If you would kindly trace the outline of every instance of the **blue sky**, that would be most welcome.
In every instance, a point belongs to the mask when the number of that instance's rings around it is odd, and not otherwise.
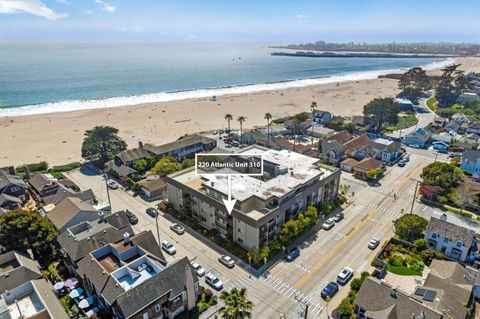
[[[331,41],[402,42],[431,41],[480,42],[480,28],[476,22],[480,14],[480,1],[456,0],[349,0],[228,0],[0,0],[0,40],[9,41],[190,41],[201,42],[224,41],[260,41],[274,43],[292,43],[322,40]]]

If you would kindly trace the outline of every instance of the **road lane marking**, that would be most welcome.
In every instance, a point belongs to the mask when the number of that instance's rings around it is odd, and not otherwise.
[[[424,160],[420,160],[422,161],[408,174],[403,179],[397,186],[395,189],[397,192],[403,187],[405,183],[409,181],[411,177],[419,168],[424,168],[420,166],[424,163]]]
[[[317,272],[324,263],[329,259],[342,247],[348,242],[348,240],[353,234],[364,226],[368,220],[368,218],[375,214],[375,210],[371,210],[362,220],[359,224],[350,231],[346,235],[340,242],[318,262],[310,269],[311,271],[305,274],[293,287],[297,289],[304,284],[304,282],[308,280],[313,274]]]

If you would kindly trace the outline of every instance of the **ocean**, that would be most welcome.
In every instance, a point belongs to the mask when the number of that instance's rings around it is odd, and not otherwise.
[[[0,116],[11,116],[71,111],[75,110],[132,105],[147,102],[159,102],[199,97],[209,97],[232,93],[239,93],[283,89],[324,83],[375,78],[379,75],[415,66],[433,68],[452,62],[440,59],[422,58],[317,58],[270,56],[272,50],[267,45],[247,43],[202,43],[158,43],[154,44],[136,43],[109,44],[23,43],[0,43]]]

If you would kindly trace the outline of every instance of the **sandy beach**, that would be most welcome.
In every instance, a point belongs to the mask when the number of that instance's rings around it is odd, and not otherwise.
[[[0,118],[0,166],[17,165],[45,160],[52,166],[81,160],[80,149],[85,131],[97,125],[109,125],[119,129],[121,137],[125,139],[130,147],[136,146],[139,141],[158,144],[171,141],[184,134],[223,128],[227,125],[223,115],[230,113],[236,118],[241,115],[247,117],[243,128],[249,128],[260,125],[265,125],[264,114],[269,111],[276,118],[309,110],[310,102],[316,101],[319,109],[327,110],[337,115],[352,115],[361,114],[364,105],[374,97],[393,96],[398,92],[396,79],[373,79],[360,81],[342,82],[338,87],[335,83],[299,88],[243,94],[219,96],[215,102],[205,98],[158,103],[151,103],[132,106],[26,116]],[[480,58],[462,58],[457,60],[462,70],[480,72]],[[238,121],[232,121],[232,129],[238,128]],[[439,70],[429,72],[438,74]]]

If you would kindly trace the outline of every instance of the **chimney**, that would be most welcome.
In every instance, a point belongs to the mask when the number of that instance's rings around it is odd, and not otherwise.
[[[106,222],[105,221],[105,216],[104,212],[100,211],[98,214],[98,219],[100,223]]]
[[[448,214],[444,213],[440,216],[440,220],[445,221],[447,221],[447,215]]]
[[[128,245],[130,242],[130,234],[127,232],[126,231],[123,235],[124,243],[126,245]]]
[[[139,148],[141,148],[142,150],[143,146],[143,142],[141,141],[138,142]]]

